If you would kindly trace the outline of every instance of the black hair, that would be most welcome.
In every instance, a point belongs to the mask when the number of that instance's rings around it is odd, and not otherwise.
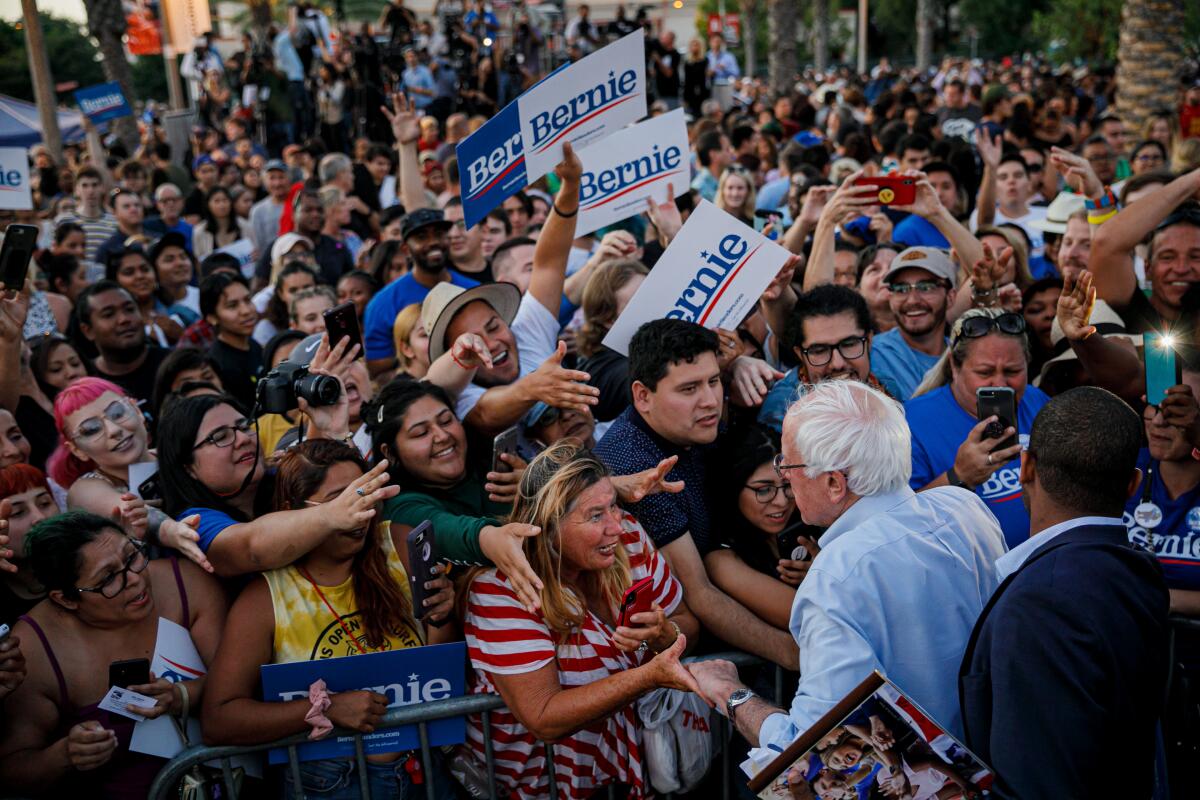
[[[731,429],[728,435],[723,437],[717,452],[715,462],[721,464],[722,479],[715,490],[720,494],[715,499],[714,507],[724,529],[735,535],[740,535],[748,526],[738,507],[738,497],[753,473],[762,465],[772,463],[775,456],[781,452],[781,438],[779,432],[755,423],[751,423],[744,426]]]
[[[386,227],[395,221],[404,217],[406,213],[404,207],[400,205],[393,205],[383,210],[380,214],[380,218],[379,223],[381,228]]]
[[[271,369],[272,362],[276,352],[281,347],[290,342],[297,342],[302,341],[309,336],[301,331],[290,329],[287,329],[278,331],[263,347],[263,357],[262,361],[264,368],[264,373]]]
[[[523,191],[519,191],[510,197],[518,200],[522,206],[527,215],[532,215],[533,211],[532,202],[529,196]]]
[[[1036,416],[1030,432],[1028,452],[1035,461],[1038,483],[1050,498],[1064,508],[1081,515],[1120,517],[1125,508],[1129,483],[1136,467],[1142,440],[1143,426],[1138,414],[1115,394],[1096,387],[1085,386],[1071,389],[1053,398]]]
[[[1045,277],[1035,281],[1025,288],[1022,294],[1022,307],[1027,306],[1031,299],[1036,295],[1051,289],[1063,289],[1063,279],[1056,277]]]
[[[393,239],[378,243],[371,251],[368,263],[370,273],[378,285],[383,286],[388,284],[387,275],[390,270],[392,262],[398,254],[404,254],[402,241]]]
[[[91,314],[90,301],[93,296],[109,291],[121,291],[132,298],[132,295],[115,281],[107,279],[103,279],[86,287],[77,297],[75,307],[76,318],[80,324],[91,324]]]
[[[226,222],[228,229],[234,232],[238,232],[238,219],[231,192],[225,186],[217,185],[206,194],[201,215],[208,231],[214,238],[215,244],[217,235],[222,232],[221,224],[210,210],[211,199],[218,194],[223,194],[229,202],[229,215]]]
[[[1016,150],[1006,150],[1001,155],[998,166],[1001,166],[1007,163],[1019,163],[1027,175],[1029,174],[1028,165],[1024,158]]]
[[[899,155],[898,148],[899,142],[908,135],[907,125],[901,120],[893,120],[883,124],[877,136],[881,150],[886,155]]]
[[[734,127],[731,132],[730,139],[731,143],[735,150],[746,142],[751,140],[757,132],[755,128],[748,124],[741,124]]]
[[[218,306],[224,291],[233,284],[240,284],[249,290],[249,285],[244,277],[240,274],[233,274],[222,272],[205,277],[200,284],[200,298],[199,302],[202,317],[206,319],[211,314],[215,315]]]
[[[41,389],[48,399],[52,401],[60,390],[46,382],[44,378],[49,359],[56,347],[64,344],[70,346],[80,359],[88,376],[96,376],[95,368],[85,353],[72,341],[68,338],[56,333],[51,333],[40,336],[30,341],[31,354],[30,367],[34,377]]]
[[[956,188],[962,186],[958,171],[949,163],[944,161],[931,161],[924,166],[922,170],[926,175],[938,172],[948,174],[954,182]]]
[[[148,253],[139,245],[135,245],[122,248],[109,254],[105,264],[105,279],[114,282],[118,282],[118,276],[123,259],[129,255],[138,255],[154,272],[154,266],[149,257]],[[157,288],[157,274],[155,270],[155,282]]]
[[[394,165],[394,161],[391,148],[379,143],[373,143],[367,148],[364,161],[369,162],[381,157],[386,157]]]
[[[240,274],[241,270],[240,261],[234,256],[228,253],[214,252],[204,258],[199,264],[199,276],[201,280],[222,270],[230,270]]]
[[[223,405],[231,406],[240,413],[246,413],[236,399],[227,395],[202,395],[186,398],[181,397],[165,403],[159,422],[159,430],[172,432],[170,436],[162,436],[158,446],[159,458],[159,479],[163,494],[164,508],[168,515],[175,517],[188,508],[208,508],[221,511],[241,522],[249,522],[249,517],[228,503],[227,499],[218,495],[190,473],[188,468],[194,461],[196,440],[205,416],[213,409]]]
[[[723,133],[719,130],[710,130],[699,136],[696,141],[695,146],[697,156],[701,166],[708,167],[711,163],[710,152],[722,150],[724,145],[722,141],[725,137]]]
[[[86,232],[80,224],[73,222],[62,222],[55,227],[54,232],[54,244],[61,244],[70,235],[74,233],[83,233],[86,237]]]
[[[369,290],[372,296],[378,292],[380,287],[378,282],[373,275],[364,270],[358,269],[354,269],[345,273],[338,278],[338,283],[348,278],[355,279],[363,282]]]
[[[804,164],[810,165],[819,171],[823,171],[830,163],[831,159],[828,149],[822,145],[815,145],[804,149],[801,154],[801,159]]]
[[[190,347],[172,349],[160,364],[156,372],[152,397],[152,406],[155,411],[155,417],[159,416],[164,400],[172,391],[172,385],[178,376],[185,371],[197,369],[207,366],[215,373],[219,374],[220,370],[216,362],[207,352]]]
[[[492,271],[495,275],[497,263],[498,265],[506,254],[518,247],[525,246],[532,246],[536,245],[536,240],[526,236],[520,236],[507,239],[498,246],[493,253],[491,260]]]
[[[857,272],[857,277],[860,282],[865,270],[874,260],[879,250],[891,250],[898,254],[906,248],[902,245],[894,242],[885,241],[869,245],[858,251]]]
[[[81,562],[80,551],[107,531],[113,531],[125,537],[119,525],[112,520],[90,512],[77,510],[66,512],[35,524],[25,537],[26,560],[38,582],[48,591],[59,590],[69,597],[76,598],[80,595],[75,586],[80,578]]]
[[[867,334],[872,330],[870,310],[863,296],[853,289],[833,284],[823,284],[799,295],[791,313],[788,318],[780,341],[779,354],[781,363],[789,367],[799,365],[799,360],[793,350],[804,346],[803,333],[803,323],[808,319],[834,316],[845,313],[853,314],[857,326]]]
[[[695,323],[677,319],[657,319],[642,324],[633,335],[629,347],[629,383],[640,382],[651,391],[655,391],[659,382],[667,375],[672,365],[684,362],[693,363],[699,355],[706,353],[719,354],[720,340],[716,333]]]
[[[1130,152],[1130,156],[1131,160],[1135,159],[1139,151],[1150,147],[1157,148],[1165,161],[1169,161],[1169,155],[1165,146],[1159,140],[1148,139],[1137,143]]]
[[[506,236],[511,235],[512,231],[512,226],[507,214],[501,207],[497,207],[488,212],[485,218],[495,220],[503,224]]]
[[[905,152],[909,150],[920,151],[929,151],[931,146],[929,139],[924,135],[917,133],[911,133],[900,139],[896,147],[896,155],[902,158]]]
[[[460,179],[458,161],[456,155],[452,155],[445,161],[444,168],[446,175],[448,184],[454,186],[459,185]]]
[[[280,288],[284,279],[292,275],[304,273],[312,277],[315,285],[320,284],[320,277],[316,272],[306,261],[292,260],[285,263],[276,277],[273,291],[261,316],[278,330],[289,328],[290,318],[288,303],[284,301]]]
[[[364,404],[361,415],[373,444],[373,467],[385,458],[389,460],[388,471],[391,483],[410,489],[419,484],[394,452],[394,443],[403,426],[404,418],[409,408],[416,402],[425,397],[431,397],[443,404],[454,414],[455,405],[444,389],[427,381],[419,381],[402,374],[391,381],[370,401]]]
[[[790,175],[798,173],[805,164],[804,153],[804,147],[794,141],[788,143],[779,154],[778,158],[780,166]]]
[[[47,277],[51,290],[65,294],[67,288],[70,284],[73,276],[81,266],[81,262],[73,255],[65,253],[55,255],[48,252],[41,262],[41,266]]]

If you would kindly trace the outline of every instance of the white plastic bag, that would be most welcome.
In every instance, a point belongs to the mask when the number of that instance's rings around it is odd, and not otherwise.
[[[690,792],[703,778],[720,749],[720,743],[713,731],[712,710],[701,698],[691,692],[660,688],[649,693],[638,701],[637,710],[643,726],[643,760],[649,782],[658,793]]]

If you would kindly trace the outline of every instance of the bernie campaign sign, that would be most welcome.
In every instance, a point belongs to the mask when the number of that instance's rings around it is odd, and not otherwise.
[[[637,328],[647,321],[663,318],[683,319],[710,328],[734,329],[750,312],[768,285],[788,261],[791,254],[708,201],[701,201],[603,340],[603,344],[627,356],[629,343]]]
[[[646,83],[644,61],[644,32],[640,29],[575,63],[562,67],[529,89],[456,147],[465,222],[469,228],[483,219],[487,213],[528,184],[551,171],[562,158],[562,143],[568,140],[577,151],[646,116]]]
[[[30,179],[30,171],[27,150],[21,146],[16,148],[0,148],[0,209],[13,210],[29,210],[33,208]]]
[[[264,665],[260,668],[265,702],[285,702],[300,699],[307,701],[311,684],[320,679],[324,680],[330,693],[359,690],[374,691],[387,697],[389,709],[461,696],[465,690],[466,643],[458,642],[321,660]],[[366,755],[401,752],[420,748],[418,727],[414,724],[378,731],[362,738]],[[355,755],[354,736],[336,737],[330,736],[298,746],[298,756],[301,761],[346,757]],[[430,746],[463,743],[466,737],[465,716],[429,721],[427,728]],[[278,764],[287,762],[287,749],[277,748],[269,751],[269,763]]]
[[[97,124],[121,117],[130,116],[133,112],[117,82],[111,82],[75,90],[74,95],[80,109],[93,123]]]
[[[690,184],[689,147],[683,109],[678,109],[626,128],[591,146],[579,155],[584,169],[581,180],[576,236],[583,236],[603,227],[645,211],[647,198],[660,204],[687,192]]]

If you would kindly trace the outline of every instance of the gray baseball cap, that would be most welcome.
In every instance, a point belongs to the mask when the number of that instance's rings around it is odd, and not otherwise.
[[[888,282],[895,274],[905,269],[914,268],[924,269],[932,274],[949,282],[952,288],[957,284],[958,270],[950,259],[947,251],[940,248],[924,247],[910,247],[899,253],[893,260],[884,278],[884,282]]]

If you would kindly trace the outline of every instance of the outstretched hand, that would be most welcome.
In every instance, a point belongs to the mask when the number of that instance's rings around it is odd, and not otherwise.
[[[420,137],[419,119],[420,115],[417,111],[413,102],[403,93],[393,94],[393,109],[389,109],[385,106],[380,106],[381,110],[389,122],[396,142],[401,145],[409,145],[415,143]]]
[[[648,496],[661,493],[681,493],[685,487],[684,481],[668,481],[666,477],[678,462],[678,456],[670,456],[652,468],[625,476],[612,476],[611,482],[620,502],[629,505],[636,503]]]
[[[1096,332],[1096,327],[1090,324],[1090,318],[1096,299],[1096,291],[1093,285],[1091,273],[1085,270],[1076,275],[1068,271],[1064,276],[1064,285],[1058,301],[1056,317],[1067,341],[1082,341]]]

